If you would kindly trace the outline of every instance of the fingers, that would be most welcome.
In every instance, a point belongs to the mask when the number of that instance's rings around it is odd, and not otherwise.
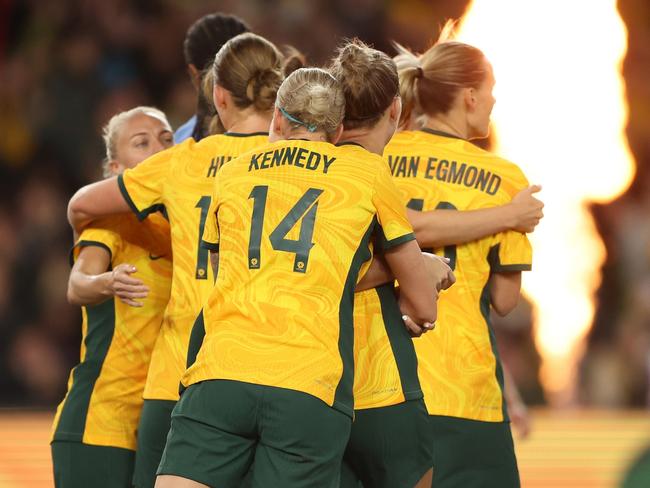
[[[424,331],[424,330],[413,321],[412,321],[408,315],[403,315],[402,318],[409,333],[412,337],[420,337]]]
[[[513,410],[513,414],[511,420],[519,438],[524,440],[530,433],[532,426],[530,415],[525,407],[522,409],[515,407]]]
[[[119,297],[122,302],[130,306],[138,308],[143,306],[143,303],[127,298],[123,297]]]
[[[136,267],[129,264],[121,264],[116,267],[113,271],[113,279],[115,283],[115,289],[117,290],[117,285],[131,286],[138,287],[142,287],[148,291],[148,288],[145,286],[143,281],[137,278],[129,276],[137,271]]]
[[[424,333],[435,328],[435,322],[425,322],[422,327],[417,324],[407,315],[403,315],[402,318],[409,333],[412,337],[420,337]]]
[[[135,273],[138,269],[136,267],[132,265],[127,263],[124,263],[119,265],[114,268],[114,272],[123,272],[129,274]]]
[[[142,280],[137,278],[133,278],[125,274],[119,273],[115,273],[114,280],[116,284],[120,284],[126,286],[138,287],[139,286],[148,289]]]
[[[144,297],[149,293],[149,288],[143,284],[135,285],[128,284],[116,281],[113,286],[114,291],[116,295],[122,296],[129,295],[136,295],[139,297]]]
[[[426,252],[423,251],[422,253],[426,258],[431,259],[435,259],[441,261],[446,264],[448,264],[451,262],[449,258],[432,253]]]
[[[449,288],[456,282],[456,278],[454,273],[452,273],[454,272],[450,270],[445,278],[441,283],[441,290],[445,290]]]

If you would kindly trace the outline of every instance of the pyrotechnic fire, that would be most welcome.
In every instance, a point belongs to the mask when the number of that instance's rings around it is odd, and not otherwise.
[[[497,82],[495,90],[497,101],[492,117],[497,133],[496,152],[520,165],[531,181],[543,185],[541,196],[545,202],[545,218],[531,238],[534,248],[534,271],[524,275],[524,291],[534,304],[536,340],[543,358],[541,379],[552,402],[561,403],[573,400],[577,362],[583,350],[583,340],[592,322],[595,308],[594,293],[600,283],[600,269],[607,253],[586,207],[589,202],[608,202],[625,191],[634,176],[634,163],[624,132],[628,114],[621,69],[627,46],[627,32],[613,0],[525,0],[475,0],[469,5],[458,32],[458,39],[481,48],[493,65]]]

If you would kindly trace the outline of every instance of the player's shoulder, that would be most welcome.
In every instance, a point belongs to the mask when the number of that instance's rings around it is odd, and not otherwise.
[[[528,181],[522,169],[517,164],[510,160],[501,156],[486,150],[468,141],[464,141],[463,150],[467,155],[469,159],[477,162],[494,172],[498,173],[501,177],[506,179],[516,186],[528,186]]]
[[[125,213],[121,214],[115,214],[92,221],[82,232],[82,237],[84,233],[95,232],[99,233],[104,232],[109,232],[120,233],[129,227],[138,223],[138,221],[135,215],[131,213]]]
[[[379,177],[390,178],[390,171],[382,156],[369,151],[359,144],[352,142],[344,142],[336,145],[333,154],[341,162],[337,165],[333,164],[332,167],[338,169],[345,177],[372,185]]]
[[[244,148],[258,146],[265,143],[268,143],[268,133],[264,132],[243,133],[225,132],[226,133],[216,134],[206,137],[199,142],[198,146],[202,148],[205,147],[212,149],[219,148],[240,147]]]
[[[132,233],[132,229],[138,219],[132,214],[118,214],[98,219],[96,219],[83,229],[76,242],[76,247],[97,246],[106,248],[112,254],[119,249],[125,237]]]
[[[351,159],[361,161],[370,164],[377,164],[382,161],[382,157],[369,151],[359,144],[355,142],[342,142],[335,145],[336,151],[339,154],[343,157],[348,157]]]
[[[431,146],[439,146],[443,145],[452,147],[460,139],[443,133],[426,129],[419,129],[417,130],[404,130],[396,133],[391,139],[387,145],[384,154],[393,153],[414,153],[422,151],[430,152]]]

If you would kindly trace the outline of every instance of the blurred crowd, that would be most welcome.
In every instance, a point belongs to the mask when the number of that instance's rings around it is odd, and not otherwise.
[[[153,105],[163,110],[176,128],[194,112],[196,98],[183,61],[182,43],[187,27],[202,14],[221,10],[242,16],[256,31],[279,44],[295,44],[313,64],[325,63],[341,37],[358,37],[391,53],[391,38],[417,49],[425,48],[446,18],[458,18],[468,2],[412,0],[248,0],[182,1],[166,0],[6,0],[0,3],[0,406],[53,406],[62,398],[69,370],[79,359],[80,311],[66,303],[65,294],[69,269],[68,254],[73,239],[65,217],[66,203],[78,186],[100,178],[103,153],[100,129],[113,114],[140,104]],[[597,315],[581,371],[580,398],[584,404],[610,406],[650,406],[648,382],[650,375],[650,142],[650,92],[642,72],[650,65],[650,8],[641,0],[621,0],[618,5],[630,29],[630,48],[624,68],[631,108],[628,136],[640,170],[632,189],[614,204],[593,209],[608,249]],[[531,331],[531,309],[525,302],[510,317],[497,323],[502,355],[508,364],[528,403],[544,403],[544,396],[538,379],[539,361]]]

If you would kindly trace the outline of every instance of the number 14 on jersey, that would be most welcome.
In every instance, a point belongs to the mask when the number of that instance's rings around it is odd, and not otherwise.
[[[295,254],[293,271],[299,273],[306,273],[310,251],[314,244],[312,241],[318,205],[318,198],[324,190],[309,188],[289,211],[268,237],[272,247],[276,251],[288,252]],[[249,269],[260,269],[262,262],[262,257],[260,252],[265,214],[267,205],[268,186],[255,186],[248,197],[253,200],[253,207],[248,252],[248,263]],[[289,232],[296,226],[300,221],[299,238],[294,240],[286,237]]]

